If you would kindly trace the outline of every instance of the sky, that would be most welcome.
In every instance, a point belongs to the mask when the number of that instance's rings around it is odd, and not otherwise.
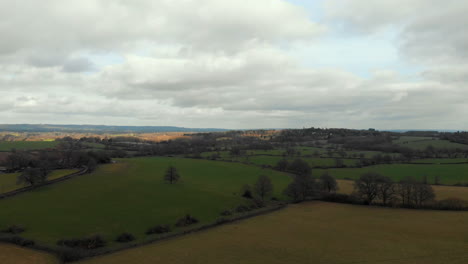
[[[468,1],[452,0],[265,0],[79,0],[0,0],[0,123],[133,125],[226,128],[231,129],[329,127],[393,129],[447,129],[468,130],[468,37],[466,33]]]

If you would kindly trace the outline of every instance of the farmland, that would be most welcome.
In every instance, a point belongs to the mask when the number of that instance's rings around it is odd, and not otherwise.
[[[439,149],[464,149],[464,150],[468,149],[468,145],[456,143],[451,142],[447,140],[442,140],[434,138],[426,137],[419,137],[403,136],[398,139],[393,141],[393,143],[406,147],[413,149],[419,150],[423,150],[430,146]]]
[[[0,229],[15,224],[24,226],[26,230],[21,236],[54,246],[58,239],[93,235],[97,233],[103,235],[108,241],[113,241],[118,234],[131,231],[140,241],[147,239],[145,232],[149,227],[160,224],[173,224],[182,216],[190,214],[199,219],[201,224],[211,223],[220,217],[220,212],[248,203],[247,199],[241,197],[240,192],[242,185],[254,183],[259,175],[269,175],[274,184],[276,197],[283,198],[282,191],[291,179],[287,174],[242,164],[173,158],[135,158],[131,159],[122,159],[117,163],[102,166],[95,172],[52,185],[0,201]],[[176,166],[181,175],[181,181],[171,186],[163,181],[163,173],[169,165]]]
[[[20,188],[28,186],[25,184],[17,184],[17,176],[21,173],[7,173],[5,174],[0,174],[0,194],[3,193],[13,191]],[[54,180],[73,173],[79,171],[76,169],[63,169],[61,170],[55,170],[50,173],[47,179],[50,180]]]
[[[290,205],[287,209],[209,230],[204,232],[124,251],[109,255],[83,261],[81,264],[132,263],[252,263],[341,263],[387,263],[410,264],[452,263],[457,264],[466,263],[468,256],[468,230],[466,226],[468,219],[468,212],[454,212],[396,209],[378,208],[318,202],[310,202],[297,205]]]
[[[59,143],[58,141],[0,141],[0,151],[7,152],[13,150],[11,149],[22,150],[34,150],[41,149],[52,148],[56,147]]]
[[[0,263],[7,264],[50,264],[56,264],[60,263],[58,259],[55,256],[45,253],[34,250],[22,248],[14,245],[4,244],[0,244]]]

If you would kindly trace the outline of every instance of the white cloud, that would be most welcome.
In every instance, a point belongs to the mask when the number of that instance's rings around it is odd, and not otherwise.
[[[322,25],[311,21],[306,10],[282,0],[235,1],[203,0],[157,1],[143,0],[133,1],[87,0],[74,2],[53,0],[0,1],[0,33],[4,41],[0,43],[0,114],[4,123],[80,123],[138,125],[173,125],[197,127],[223,127],[232,128],[316,126],[402,128],[468,128],[459,120],[466,109],[467,90],[466,39],[461,26],[467,6],[461,1],[410,0],[382,1],[326,1],[327,18]],[[333,57],[335,62],[345,55],[357,64],[365,60],[378,64],[379,49],[372,49],[373,58],[359,58],[367,51],[354,40],[361,38],[377,41],[378,36],[390,28],[397,30],[395,46],[400,56],[392,54],[391,60],[411,61],[421,65],[423,72],[409,77],[392,68],[377,68],[368,79],[329,63],[326,67],[309,67],[297,58],[309,48],[313,49],[323,34],[339,34],[337,23],[352,36],[354,46]],[[335,49],[315,56],[331,56]],[[319,50],[326,51],[326,45],[322,42]]]

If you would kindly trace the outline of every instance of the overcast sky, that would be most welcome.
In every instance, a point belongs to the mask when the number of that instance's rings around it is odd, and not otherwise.
[[[333,127],[395,129],[468,129],[468,42],[467,25],[468,1],[456,0],[152,0],[13,0],[0,0],[0,123],[104,124],[109,125],[168,125],[192,127],[242,128]]]

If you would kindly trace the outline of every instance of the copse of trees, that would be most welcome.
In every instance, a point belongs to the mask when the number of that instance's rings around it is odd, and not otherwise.
[[[37,186],[45,182],[49,173],[49,171],[44,169],[38,168],[26,168],[22,173],[18,175],[17,180],[17,184],[23,184],[25,183],[31,186]]]
[[[372,204],[375,200],[379,199],[382,205],[394,204],[398,203],[406,207],[415,207],[419,208],[434,200],[435,194],[432,186],[426,183],[417,181],[412,178],[406,178],[397,183],[393,182],[390,178],[374,172],[369,172],[362,175],[360,178],[355,181],[355,192],[360,199],[366,204]]]

